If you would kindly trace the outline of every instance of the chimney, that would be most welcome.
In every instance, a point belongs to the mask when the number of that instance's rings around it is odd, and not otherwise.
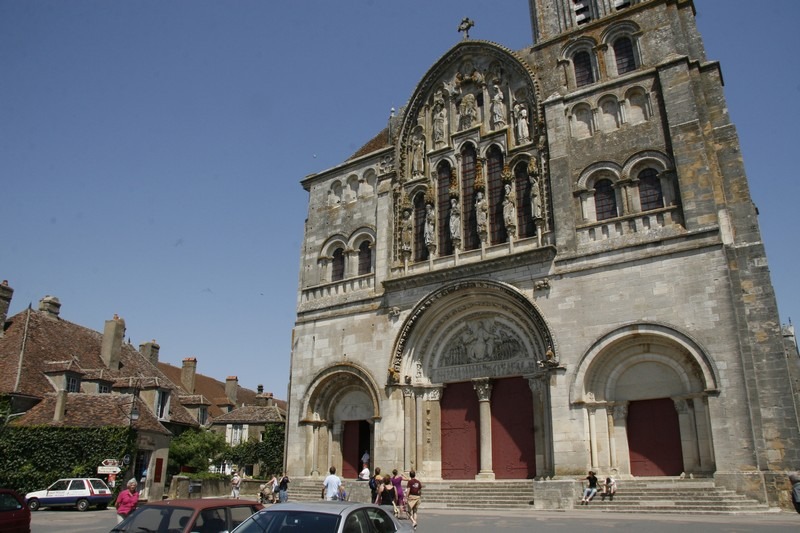
[[[181,383],[185,389],[190,394],[195,394],[195,380],[197,363],[197,359],[193,357],[187,357],[182,360]]]
[[[257,393],[255,400],[257,406],[261,407],[265,407],[272,406],[273,400],[273,394],[269,392],[264,393],[263,389],[263,385],[258,385],[257,389]]]
[[[13,288],[10,287],[7,280],[3,280],[0,284],[0,339],[3,336],[5,328],[5,324],[8,314],[13,294]]]
[[[47,316],[51,318],[58,319],[60,310],[61,304],[58,298],[50,295],[47,295],[39,301],[39,311],[41,311]]]
[[[229,376],[226,378],[226,382],[225,389],[226,395],[230,403],[236,406],[237,402],[238,380],[238,376]]]
[[[56,395],[56,399],[54,415],[53,420],[55,422],[63,422],[66,413],[67,397],[67,391],[62,389],[57,391]]]
[[[139,352],[156,367],[158,363],[159,359],[160,344],[159,346],[154,338],[152,341],[146,343],[140,344],[139,348]]]
[[[112,320],[105,321],[105,324],[101,348],[101,358],[108,369],[119,370],[120,354],[125,332],[125,321],[116,314],[115,314]]]

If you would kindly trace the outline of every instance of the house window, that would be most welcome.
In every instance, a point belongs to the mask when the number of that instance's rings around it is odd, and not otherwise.
[[[461,162],[462,180],[462,204],[463,208],[462,217],[463,241],[465,250],[471,250],[479,248],[480,244],[478,234],[474,202],[474,186],[476,175],[476,153],[474,147],[467,145],[461,152],[462,158]]]
[[[342,248],[338,248],[333,252],[332,267],[332,282],[340,281],[344,279],[344,252]]]
[[[208,420],[208,408],[205,406],[201,406],[198,411],[198,423],[202,425],[206,424]]]
[[[74,393],[80,392],[80,381],[77,377],[73,376],[67,376],[66,381],[66,388],[67,392]]]
[[[107,384],[99,384],[98,387],[98,393],[104,394],[106,393],[110,393],[111,391],[111,387]]]
[[[358,275],[364,275],[369,274],[371,271],[372,260],[371,255],[371,249],[370,242],[365,240],[361,243],[359,247],[358,258]]]
[[[614,41],[613,46],[617,69],[617,74],[621,75],[634,70],[637,68],[632,42],[630,38],[626,36],[618,38]]]
[[[639,195],[642,212],[654,209],[658,209],[663,207],[663,196],[660,182],[657,171],[651,167],[640,172],[638,176],[639,182]]]
[[[449,195],[449,191],[451,176],[451,166],[446,162],[442,162],[437,167],[437,195],[438,217],[438,231],[439,255],[453,255],[453,244],[450,229],[450,214],[451,208]]]
[[[592,61],[589,52],[585,50],[581,50],[573,55],[572,60],[574,68],[576,85],[578,88],[595,82],[592,66]]]
[[[612,184],[610,180],[604,179],[597,182],[594,187],[595,191],[594,197],[595,201],[596,217],[598,221],[609,219],[617,216],[617,209],[615,192]]]
[[[489,151],[487,155],[488,201],[490,208],[490,243],[495,244],[507,242],[508,238],[503,217],[503,203],[504,189],[502,179],[503,159],[503,155],[497,146],[493,146]]]
[[[164,390],[159,390],[157,394],[156,414],[159,419],[166,419],[168,415],[169,409],[169,392]]]
[[[230,439],[230,444],[235,446],[243,442],[244,434],[244,429],[243,424],[231,424]]]

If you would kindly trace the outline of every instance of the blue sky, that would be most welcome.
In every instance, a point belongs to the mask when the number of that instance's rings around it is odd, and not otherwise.
[[[221,379],[233,374],[249,389],[259,385],[285,399],[307,196],[298,182],[305,176],[339,164],[385,126],[391,107],[402,107],[427,69],[461,38],[455,28],[465,15],[476,21],[470,37],[493,41],[516,50],[532,44],[526,0],[495,2],[467,0],[340,1],[74,0],[0,0],[0,212],[4,229],[0,247],[0,276],[15,289],[11,315],[51,294],[62,300],[62,318],[98,330],[116,313],[126,320],[128,337],[135,346],[155,338],[161,346],[161,360],[180,366],[183,357],[197,357],[199,372]],[[696,0],[697,18],[709,59],[721,61],[728,107],[740,137],[744,159],[767,250],[782,321],[800,318],[800,287],[794,267],[798,258],[795,216],[800,180],[791,159],[798,150],[800,75],[794,52],[799,46],[800,1],[790,0]]]

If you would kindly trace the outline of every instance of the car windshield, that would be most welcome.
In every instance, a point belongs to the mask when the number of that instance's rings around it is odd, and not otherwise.
[[[319,512],[297,511],[272,511],[257,513],[244,522],[237,529],[235,533],[324,533],[337,531],[340,519],[340,515]]]
[[[110,531],[115,532],[140,533],[170,532],[171,533],[179,532],[183,532],[185,527],[188,523],[194,511],[190,508],[176,507],[146,506],[146,505],[136,510],[126,519]]]

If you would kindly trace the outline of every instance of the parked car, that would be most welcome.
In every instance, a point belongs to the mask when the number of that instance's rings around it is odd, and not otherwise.
[[[113,497],[112,492],[103,480],[95,478],[68,478],[58,480],[46,489],[28,493],[25,498],[30,511],[36,511],[41,507],[74,507],[79,511],[85,511],[91,506],[95,506],[99,509],[105,509]]]
[[[413,528],[409,522],[397,520],[390,512],[376,505],[363,503],[343,501],[326,501],[309,503],[284,503],[261,510],[240,524],[232,533],[379,533],[412,532]]]
[[[209,533],[218,533],[229,532],[263,507],[258,501],[219,498],[197,499],[179,499],[158,501],[141,505],[124,520],[111,529],[111,533],[132,532],[148,532],[188,533],[192,532]]]
[[[22,496],[13,490],[7,489],[0,489],[0,532],[7,533],[30,533],[31,513]]]

